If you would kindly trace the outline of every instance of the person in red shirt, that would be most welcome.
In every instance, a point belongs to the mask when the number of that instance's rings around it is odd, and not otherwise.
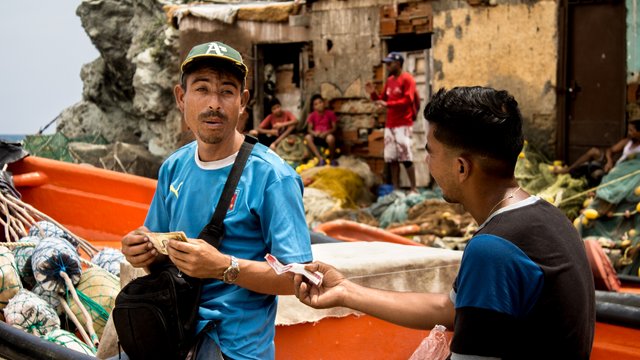
[[[319,160],[318,166],[325,166],[325,161],[318,150],[318,146],[329,147],[329,153],[330,164],[334,165],[335,147],[335,136],[332,134],[336,131],[337,125],[337,119],[335,114],[330,110],[325,108],[325,102],[321,95],[316,94],[311,97],[312,106],[314,111],[307,117],[307,129],[308,133],[305,137],[307,145],[312,152]]]
[[[258,138],[259,142],[275,150],[279,142],[286,138],[295,128],[297,121],[294,115],[290,112],[282,109],[280,101],[274,97],[270,103],[271,113],[259,124],[258,128],[250,131],[249,134]]]
[[[410,74],[402,70],[404,59],[401,53],[391,52],[382,61],[387,64],[389,75],[381,95],[376,92],[373,84],[369,82],[365,85],[365,89],[380,108],[386,108],[387,112],[384,134],[384,160],[390,165],[392,185],[397,189],[399,185],[399,163],[404,164],[409,180],[412,193],[416,191],[415,169],[413,165],[412,146],[412,129],[415,112],[414,105],[416,90],[415,80]]]

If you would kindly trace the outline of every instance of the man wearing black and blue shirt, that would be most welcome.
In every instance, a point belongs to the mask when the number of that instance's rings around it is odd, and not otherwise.
[[[184,231],[189,238],[189,242],[169,241],[168,258],[185,274],[205,280],[201,297],[199,331],[206,327],[206,336],[202,336],[194,359],[271,359],[275,358],[274,339],[275,334],[276,294],[293,294],[292,277],[287,275],[277,276],[263,258],[269,252],[284,263],[312,261],[309,233],[306,225],[302,200],[303,185],[299,176],[277,154],[260,144],[255,145],[248,159],[224,220],[224,236],[218,249],[203,240],[195,239],[211,218],[229,173],[245,137],[236,130],[237,122],[249,99],[249,94],[245,87],[247,68],[236,50],[221,42],[210,42],[193,47],[181,66],[181,82],[174,90],[177,104],[196,139],[173,153],[162,165],[155,194],[142,231],[159,232]],[[156,251],[145,236],[134,230],[122,239],[123,253],[134,267],[146,267],[167,258]]]
[[[505,91],[479,87],[460,87],[447,91],[442,89],[433,96],[423,113],[429,124],[426,147],[430,172],[442,190],[445,201],[462,204],[481,226],[464,251],[459,272],[450,294],[404,293],[367,288],[348,281],[334,268],[326,264],[316,263],[305,266],[309,270],[324,273],[322,286],[311,286],[299,276],[295,276],[296,295],[303,303],[318,308],[346,306],[397,324],[413,328],[430,329],[437,323],[454,329],[450,358],[454,360],[489,359],[589,359],[592,347],[595,321],[595,295],[593,279],[582,240],[565,215],[552,205],[521,190],[513,176],[516,160],[523,146],[522,120],[516,100]]]

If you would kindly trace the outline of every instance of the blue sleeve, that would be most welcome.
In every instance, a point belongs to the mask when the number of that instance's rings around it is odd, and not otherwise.
[[[465,249],[455,287],[456,292],[455,303],[455,309],[468,307],[489,310],[518,318],[527,314],[533,307],[539,298],[543,286],[544,276],[542,269],[534,262],[519,248],[509,241],[493,235],[480,235],[473,238]]]
[[[148,229],[154,232],[169,232],[170,228],[169,215],[165,207],[166,192],[170,185],[167,179],[167,172],[165,166],[162,166],[160,170],[155,192],[149,209],[144,224]]]
[[[306,222],[302,196],[303,186],[299,177],[285,176],[271,183],[266,189],[261,206],[262,211],[261,226],[266,244],[272,254],[285,264],[293,262],[303,263],[312,261],[309,231]]]

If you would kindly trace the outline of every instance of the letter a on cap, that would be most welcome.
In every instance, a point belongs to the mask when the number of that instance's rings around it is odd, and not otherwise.
[[[216,42],[211,42],[213,43],[210,43],[208,48],[206,52],[206,54],[209,54],[213,52],[220,56],[224,56],[225,54],[224,55],[221,51],[227,52],[227,48],[223,46],[218,46],[220,45]]]

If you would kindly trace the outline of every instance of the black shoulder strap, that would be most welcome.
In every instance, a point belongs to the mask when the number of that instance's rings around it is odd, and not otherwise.
[[[225,217],[231,200],[253,147],[258,140],[252,136],[245,135],[245,139],[235,160],[230,173],[226,181],[221,195],[213,215],[210,221],[203,229],[198,237],[206,241],[217,248],[219,245],[224,233],[224,228],[223,221]]]

